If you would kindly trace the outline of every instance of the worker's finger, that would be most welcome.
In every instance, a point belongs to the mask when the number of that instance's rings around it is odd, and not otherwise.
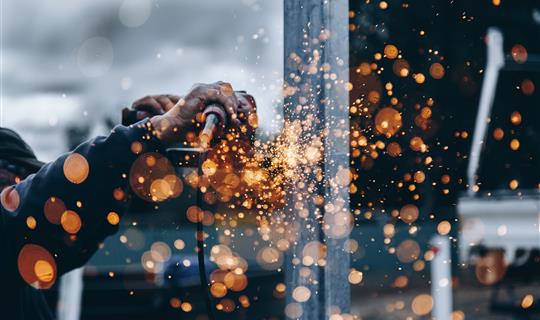
[[[177,95],[167,94],[166,96],[175,104],[183,97]]]
[[[199,111],[201,111],[210,104],[216,103],[222,106],[226,112],[228,119],[233,125],[237,125],[240,121],[237,119],[238,105],[239,103],[230,83],[220,82],[209,84],[198,84],[194,86],[190,92],[185,98],[187,104],[191,103],[190,99],[194,99],[199,107]]]
[[[237,97],[233,89],[231,84],[226,82],[219,81],[215,83],[219,88],[219,99],[225,107],[230,119],[233,123],[238,121],[237,117],[238,115],[238,110],[239,102]]]
[[[146,96],[136,101],[132,104],[132,109],[137,110],[149,112],[154,115],[160,115],[164,113],[164,111],[161,105],[160,104],[154,97],[150,96]]]
[[[160,96],[156,96],[155,99],[157,100],[161,107],[164,113],[165,112],[166,112],[173,108],[178,100],[174,101],[168,96],[164,95]]]

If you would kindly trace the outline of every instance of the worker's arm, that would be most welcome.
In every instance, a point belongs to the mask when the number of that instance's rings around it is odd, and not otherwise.
[[[229,115],[236,114],[237,102],[235,95],[229,93],[229,84],[217,83],[210,85],[197,85],[171,109],[165,113],[128,127],[117,126],[109,136],[97,138],[82,144],[73,151],[44,166],[36,173],[14,186],[6,188],[2,193],[2,242],[6,252],[2,253],[9,270],[18,273],[4,276],[20,276],[28,283],[38,282],[38,287],[49,287],[58,275],[85,264],[105,237],[117,231],[117,217],[121,217],[126,208],[126,196],[129,191],[129,174],[133,163],[142,154],[150,152],[163,152],[164,146],[178,141],[181,134],[192,128],[196,114],[212,101],[225,105]]]
[[[55,161],[47,164],[36,173],[14,186],[6,188],[2,193],[2,211],[6,245],[9,255],[7,261],[17,263],[17,269],[21,269],[21,263],[34,264],[39,260],[45,261],[56,269],[55,276],[82,265],[90,258],[104,238],[117,230],[117,222],[113,219],[121,217],[126,208],[129,172],[131,164],[138,156],[130,147],[135,143],[142,147],[135,150],[142,152],[162,152],[161,143],[151,134],[149,121],[144,121],[130,127],[117,126],[108,137],[99,137],[82,144],[73,151],[60,157]],[[33,268],[19,272],[32,274]],[[28,279],[33,275],[22,274],[23,278]],[[50,260],[47,253],[53,257],[54,265]],[[49,267],[43,264],[44,271]]]

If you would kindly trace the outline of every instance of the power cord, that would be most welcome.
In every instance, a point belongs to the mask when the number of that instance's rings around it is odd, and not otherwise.
[[[206,275],[204,248],[204,228],[203,223],[204,215],[197,219],[197,237],[198,259],[198,264],[200,281],[204,294],[208,311],[209,320],[215,320],[216,318],[213,311],[211,294],[209,286],[207,274]],[[201,151],[198,156],[198,174],[202,174],[202,169],[203,159],[207,152]],[[199,189],[197,186],[196,199],[197,204],[202,203],[203,200]]]

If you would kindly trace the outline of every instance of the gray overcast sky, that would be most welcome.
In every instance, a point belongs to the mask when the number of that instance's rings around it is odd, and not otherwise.
[[[231,81],[236,89],[246,89],[256,96],[262,118],[268,118],[273,112],[273,106],[279,102],[282,73],[282,0],[93,0],[81,1],[59,0],[20,0],[16,1],[2,1],[2,125],[19,131],[44,161],[52,160],[67,148],[63,131],[67,125],[92,123],[93,135],[106,133],[102,121],[106,115],[119,122],[120,109],[141,96],[158,93],[183,93],[195,82]],[[270,130],[269,121],[261,121],[264,129]]]

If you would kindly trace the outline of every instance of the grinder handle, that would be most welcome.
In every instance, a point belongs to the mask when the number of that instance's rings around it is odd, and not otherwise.
[[[217,104],[212,104],[207,106],[203,112],[205,116],[205,124],[203,129],[199,135],[199,140],[202,148],[208,148],[215,135],[221,130],[226,127],[227,121],[226,115],[223,107]]]

